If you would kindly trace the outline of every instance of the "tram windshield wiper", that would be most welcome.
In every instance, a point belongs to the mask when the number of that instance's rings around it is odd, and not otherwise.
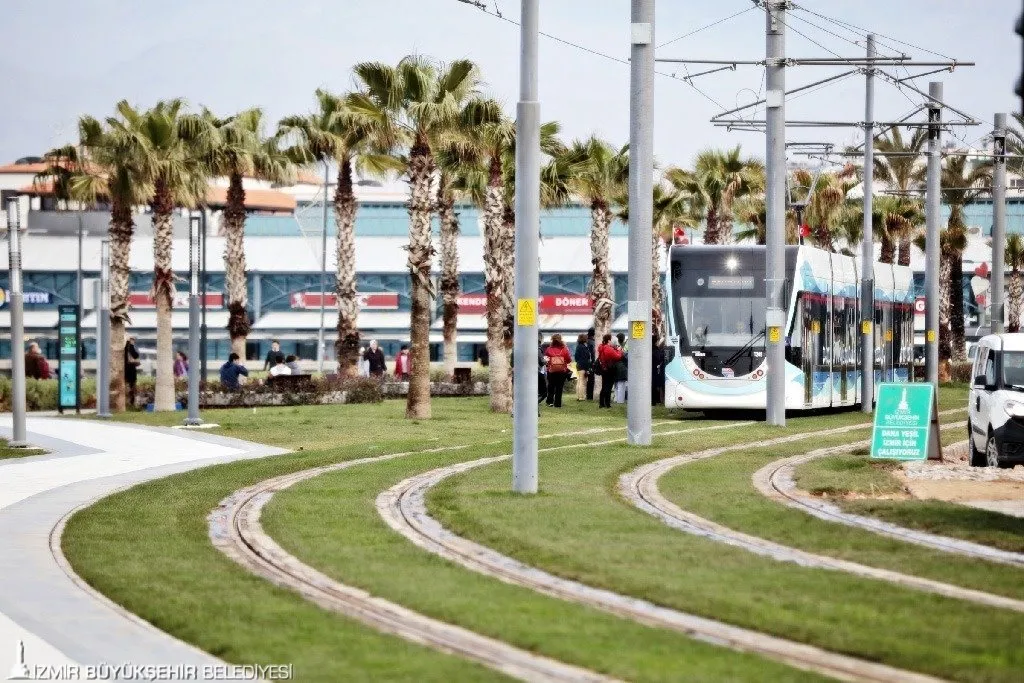
[[[743,346],[725,361],[723,363],[723,367],[728,367],[745,353],[749,351],[759,340],[765,336],[765,330],[762,330]]]

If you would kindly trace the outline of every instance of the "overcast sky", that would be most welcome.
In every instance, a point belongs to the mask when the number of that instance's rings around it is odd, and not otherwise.
[[[467,56],[481,65],[488,87],[513,113],[518,91],[518,27],[456,0],[179,0],[161,3],[135,0],[6,0],[0,54],[4,94],[0,111],[0,162],[8,162],[75,139],[75,121],[79,114],[108,115],[119,98],[144,106],[175,95],[225,114],[254,105],[263,107],[271,121],[310,109],[315,87],[342,91],[352,86],[350,65],[365,60],[395,61],[412,51],[445,60]],[[916,80],[923,91],[931,77],[944,81],[947,102],[978,117],[984,125],[960,130],[969,143],[990,131],[993,112],[1017,110],[1012,88],[1021,68],[1021,47],[1012,27],[1021,6],[1019,0],[800,0],[807,9],[978,65]],[[540,93],[544,120],[559,119],[567,138],[597,133],[618,145],[628,140],[628,66],[542,37]],[[688,164],[700,148],[742,143],[746,151],[763,157],[763,135],[716,130],[707,120],[721,110],[684,82],[656,77],[656,157],[661,164]],[[629,56],[629,0],[542,0],[541,30],[620,59]],[[660,57],[757,60],[764,57],[764,14],[754,9],[657,50]],[[749,0],[658,0],[657,45],[752,6]],[[786,104],[789,119],[864,119],[864,80],[859,75]],[[787,54],[798,57],[862,55],[863,49],[810,25],[808,21],[855,41],[853,34],[806,12],[795,12],[788,25]],[[753,101],[762,84],[762,66],[742,67],[696,79],[695,85],[726,109]],[[909,112],[922,98],[879,82],[876,120],[891,119]],[[791,130],[790,140],[854,141],[856,130]],[[787,88],[839,73],[842,69],[787,68]],[[488,6],[517,21],[520,3],[515,0],[486,0]],[[901,46],[916,59],[939,59],[927,51]],[[659,71],[684,73],[678,65],[660,64]]]

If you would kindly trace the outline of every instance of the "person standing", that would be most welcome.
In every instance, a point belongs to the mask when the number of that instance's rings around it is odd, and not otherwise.
[[[173,368],[174,376],[177,379],[187,377],[189,369],[188,356],[183,352],[177,352]]]
[[[652,338],[653,347],[652,354],[652,406],[656,406],[664,403],[665,374],[666,352],[662,339]]]
[[[602,339],[602,344],[598,347],[597,364],[602,376],[599,398],[599,408],[611,408],[611,397],[616,375],[616,366],[622,358],[622,351],[611,344],[612,334],[605,334]]]
[[[597,350],[596,335],[595,328],[592,327],[587,330],[587,344],[589,348],[592,361],[592,369],[588,374],[586,380],[586,400],[590,401],[593,400],[595,389],[599,391],[600,387],[596,384],[600,379],[599,373],[596,370]]]
[[[402,344],[398,355],[396,356],[394,374],[397,380],[403,382],[408,382],[411,374],[411,359],[408,344]]]
[[[127,402],[129,406],[135,406],[138,372],[138,368],[141,364],[140,355],[135,345],[135,337],[129,336],[126,341],[124,352],[124,374],[127,391]]]
[[[582,401],[586,398],[588,386],[592,398],[593,377],[592,379],[594,361],[587,335],[579,335],[574,353],[574,358],[577,373],[576,388],[577,401]]]
[[[223,364],[220,369],[220,380],[222,388],[231,391],[236,391],[240,390],[241,386],[240,376],[248,376],[247,368],[239,362],[240,356],[236,353],[232,352],[229,356],[228,361]]]
[[[560,334],[554,334],[550,344],[545,351],[547,382],[548,388],[547,405],[558,408],[562,408],[562,396],[565,382],[569,374],[569,365],[572,360],[568,349],[564,343]]]
[[[614,383],[615,403],[621,404],[626,403],[627,399],[628,375],[628,352],[622,346],[622,339],[625,335],[619,332],[619,337],[612,342],[613,346],[619,348],[621,352],[620,360],[615,364]]]
[[[368,372],[369,376],[379,379],[381,379],[386,371],[386,364],[383,352],[379,347],[376,340],[371,340],[368,348],[364,355],[364,360],[368,365]]]
[[[544,343],[543,333],[539,333],[538,362],[538,403],[547,400],[548,394],[546,376],[546,360],[545,353],[548,345]]]
[[[271,370],[275,366],[285,362],[285,357],[280,348],[279,340],[272,340],[270,352],[268,351],[263,368],[264,371]]]
[[[37,342],[33,341],[28,345],[28,350],[25,354],[25,376],[29,378],[38,379],[50,379],[52,375],[48,362],[41,352],[40,348]]]

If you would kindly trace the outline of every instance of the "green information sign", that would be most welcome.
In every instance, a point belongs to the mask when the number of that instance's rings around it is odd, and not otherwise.
[[[876,406],[871,451],[871,458],[907,460],[941,459],[941,445],[939,441],[936,398],[933,385],[929,383],[899,384],[892,383],[879,384],[878,398]]]

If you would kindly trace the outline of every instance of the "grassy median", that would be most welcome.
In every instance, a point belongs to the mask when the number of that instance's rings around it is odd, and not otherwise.
[[[11,448],[7,439],[0,439],[0,460],[18,458],[44,454],[47,452],[43,449],[35,448]]]

